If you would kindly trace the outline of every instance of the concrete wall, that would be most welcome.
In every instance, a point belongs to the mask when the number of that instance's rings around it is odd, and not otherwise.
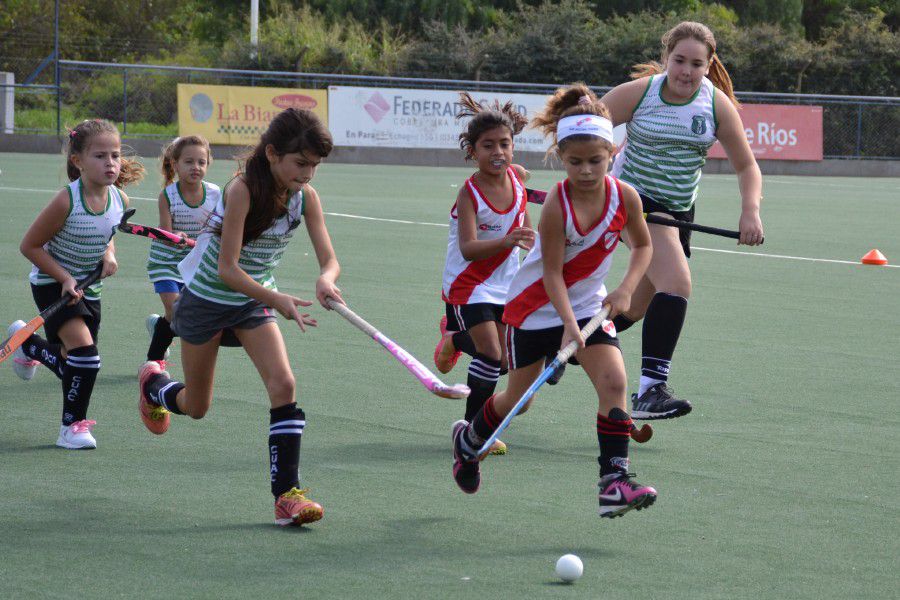
[[[378,148],[366,147],[336,147],[327,161],[336,163],[458,167],[466,165],[459,150]],[[876,177],[900,177],[900,160],[843,160],[829,159],[821,161],[781,161],[763,160],[759,162],[763,175],[845,176]],[[0,135],[0,152],[61,153],[62,141],[55,136],[37,135]],[[125,138],[124,145],[129,147],[137,154],[146,157],[158,157],[165,140]],[[515,161],[530,169],[560,168],[558,162],[545,162],[543,153],[527,152],[516,152]],[[710,159],[704,168],[705,174],[728,174],[733,172],[726,160]],[[213,146],[214,159],[230,159],[247,149],[240,146],[218,146]]]

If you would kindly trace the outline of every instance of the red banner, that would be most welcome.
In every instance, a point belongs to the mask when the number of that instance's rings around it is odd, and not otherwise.
[[[823,157],[823,114],[821,106],[743,104],[739,113],[751,148],[756,158],[762,160],[803,160],[820,161]],[[713,158],[727,158],[721,144],[717,142],[710,150],[708,157]]]

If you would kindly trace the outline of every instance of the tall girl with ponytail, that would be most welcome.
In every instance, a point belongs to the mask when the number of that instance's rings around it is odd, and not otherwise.
[[[753,246],[763,242],[763,229],[759,214],[761,199],[761,173],[751,150],[741,122],[730,76],[716,53],[716,41],[710,28],[698,22],[682,22],[662,36],[662,61],[635,65],[632,81],[615,87],[600,99],[609,109],[614,125],[626,123],[627,141],[615,160],[610,173],[633,186],[640,194],[644,212],[661,214],[680,221],[692,222],[701,173],[709,149],[718,139],[738,177],[741,206],[738,243]],[[654,252],[649,268],[635,291],[630,308],[613,320],[619,333],[643,318],[642,365],[639,391],[632,395],[632,417],[640,419],[667,419],[689,414],[692,404],[675,396],[667,381],[674,352],[684,321],[691,288],[689,231],[649,223]]]

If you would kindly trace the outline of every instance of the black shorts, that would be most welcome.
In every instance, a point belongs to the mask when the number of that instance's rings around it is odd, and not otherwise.
[[[678,221],[690,223],[694,222],[695,207],[692,205],[690,209],[686,211],[674,211],[657,202],[648,196],[640,193],[644,214],[655,213],[663,213]],[[679,228],[679,239],[686,257],[690,259],[691,253],[690,246],[691,230],[684,228]]]
[[[171,328],[182,340],[195,345],[205,344],[222,331],[221,346],[237,346],[241,345],[233,331],[235,329],[253,329],[271,321],[276,321],[276,314],[274,310],[255,300],[236,306],[213,302],[197,296],[184,287],[174,305]]]
[[[506,346],[510,370],[526,367],[534,363],[556,355],[561,348],[564,327],[561,325],[545,329],[525,330],[508,326],[506,336]],[[586,339],[586,346],[605,344],[620,348],[619,339],[607,333],[600,327]],[[591,318],[585,318],[578,321],[579,328],[583,328]],[[579,364],[574,356],[568,360],[570,364]]]
[[[82,318],[88,327],[94,344],[97,345],[101,316],[101,300],[87,300],[83,298],[74,305],[66,305],[45,321],[43,327],[47,341],[52,344],[63,344],[58,335],[59,329],[68,321],[75,318]],[[51,284],[41,285],[31,285],[33,297],[39,311],[43,311],[61,297],[62,287],[61,283],[56,282]]]
[[[483,322],[488,322],[493,321],[501,323],[504,309],[504,305],[485,303],[477,303],[461,305],[453,305],[446,302],[447,330],[452,332],[465,331]]]

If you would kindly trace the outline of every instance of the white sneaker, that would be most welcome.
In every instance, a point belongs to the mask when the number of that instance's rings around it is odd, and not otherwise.
[[[56,442],[57,446],[68,449],[95,449],[98,445],[91,433],[91,429],[96,423],[96,421],[90,420],[75,421],[71,426],[61,425],[59,436]]]
[[[160,317],[160,315],[153,313],[146,318],[145,323],[147,329],[150,336],[151,343],[154,334],[156,323]],[[167,348],[163,359],[165,362],[169,358],[170,352],[170,348]]]
[[[37,366],[41,364],[38,361],[30,359],[26,356],[21,346],[14,351],[12,364],[13,369],[17,376],[24,380],[31,380],[34,376]],[[8,337],[13,335],[16,332],[25,327],[26,323],[22,320],[18,320],[9,325],[7,332]]]

